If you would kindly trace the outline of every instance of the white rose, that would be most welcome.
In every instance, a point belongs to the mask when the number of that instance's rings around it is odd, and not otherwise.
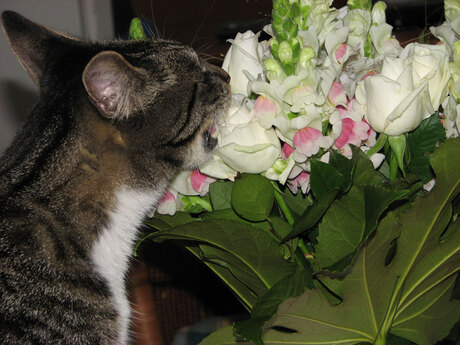
[[[407,61],[400,58],[395,59],[391,58],[385,58],[380,74],[369,76],[357,84],[355,95],[358,102],[362,105],[366,120],[376,132],[383,133],[390,135],[399,135],[403,133],[408,132],[416,128],[424,118],[430,115],[427,110],[428,90],[426,81],[417,86],[414,83],[412,76],[412,66]]]
[[[263,73],[263,66],[261,59],[263,51],[258,42],[259,34],[255,34],[251,31],[246,31],[244,34],[238,33],[234,40],[229,40],[232,44],[225,57],[222,67],[231,77],[230,86],[233,94],[241,94],[249,96],[248,89],[248,83],[251,78],[257,78],[258,75]]]
[[[424,80],[428,80],[428,87],[432,109],[430,109],[432,113],[437,110],[442,101],[446,97],[447,91],[447,85],[450,79],[449,64],[449,54],[445,45],[432,45],[413,43],[405,47],[400,57],[412,65],[412,76],[415,85],[421,84]]]
[[[280,156],[281,150],[280,142],[275,132],[272,128],[268,129],[261,127],[257,120],[251,118],[250,111],[244,102],[240,108],[233,113],[228,113],[227,117],[229,121],[224,120],[219,130],[218,143],[216,150],[216,154],[227,164],[233,169],[240,172],[255,173],[260,173],[270,168]],[[243,124],[242,118],[248,118],[247,122]],[[239,121],[230,121],[238,118]],[[230,109],[234,111],[234,106]]]

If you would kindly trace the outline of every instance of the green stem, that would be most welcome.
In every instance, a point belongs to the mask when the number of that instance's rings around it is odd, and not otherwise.
[[[302,252],[305,258],[306,255],[310,255],[311,254],[309,250],[307,248],[303,240],[301,239],[299,239],[298,247]]]
[[[277,182],[272,181],[272,184],[274,188],[275,199],[277,202],[286,219],[287,222],[292,226],[294,223],[294,219],[284,199],[281,191],[276,183]]]
[[[272,181],[272,185],[274,188],[275,200],[276,200],[288,223],[292,226],[294,223],[294,218],[291,213],[283,197],[282,192],[276,182]],[[299,250],[295,250],[295,256],[296,262],[300,265],[304,267],[308,265],[307,259],[305,257],[306,254],[311,254],[307,248],[303,239],[299,238],[298,247]],[[291,252],[292,257],[292,246],[290,246]]]
[[[397,158],[394,152],[392,151],[391,150],[390,157],[390,168],[389,177],[390,181],[392,181],[396,179],[398,170],[398,165]]]
[[[378,152],[382,149],[387,141],[388,137],[386,134],[381,133],[378,138],[375,145],[368,151],[367,151],[366,155],[369,157]]]

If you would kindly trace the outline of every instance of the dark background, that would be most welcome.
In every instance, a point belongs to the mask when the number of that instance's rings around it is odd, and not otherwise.
[[[272,0],[202,0],[198,1],[186,0],[133,0],[131,1],[113,1],[114,9],[115,31],[117,37],[126,37],[130,21],[133,16],[137,16],[143,19],[146,26],[150,27],[153,34],[164,38],[177,40],[190,45],[206,57],[212,57],[214,62],[219,63],[230,45],[225,41],[230,38],[234,38],[237,33],[249,30],[256,32],[261,30],[265,24],[269,24],[272,5]],[[444,20],[442,0],[385,0],[388,6],[387,11],[387,22],[393,26],[395,34],[402,44],[406,44],[410,41],[416,39],[425,26],[438,25]],[[346,0],[335,0],[332,5],[338,9],[346,4]]]

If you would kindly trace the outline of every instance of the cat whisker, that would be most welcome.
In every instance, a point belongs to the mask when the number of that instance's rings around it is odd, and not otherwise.
[[[154,28],[156,32],[156,36],[160,35],[159,34],[159,31],[157,26],[156,24],[155,17],[153,9],[153,1],[155,0],[151,0],[150,3],[150,11],[151,17],[154,27]]]
[[[203,25],[209,16],[211,12],[214,7],[215,3],[215,0],[213,0],[213,1],[207,12],[204,17],[196,31],[194,35],[190,44],[192,46],[197,36]]]

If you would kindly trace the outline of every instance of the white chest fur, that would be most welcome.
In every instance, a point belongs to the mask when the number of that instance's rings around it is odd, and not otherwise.
[[[119,315],[120,332],[117,344],[123,345],[128,343],[128,333],[130,313],[130,308],[125,289],[125,275],[128,269],[129,259],[132,254],[133,245],[137,237],[139,227],[145,214],[153,207],[161,195],[150,192],[136,191],[131,189],[123,188],[116,193],[116,203],[115,208],[111,211],[108,225],[103,229],[94,245],[92,249],[92,262],[95,264],[96,270],[107,282]]]

